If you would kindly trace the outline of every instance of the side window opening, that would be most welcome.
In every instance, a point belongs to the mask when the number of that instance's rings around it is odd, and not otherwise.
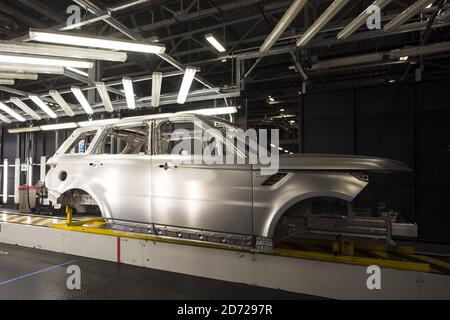
[[[97,133],[97,130],[91,130],[93,131],[88,131],[83,133],[78,136],[76,140],[72,143],[65,153],[68,154],[82,154],[86,153],[90,145],[94,139]]]
[[[202,155],[207,146],[214,142],[214,138],[204,134],[204,130],[197,124],[191,121],[182,121],[178,122],[166,121],[159,125],[156,153],[161,154],[196,155]]]
[[[94,154],[120,154],[125,155],[148,154],[149,130],[148,125],[137,125],[139,126],[121,127],[114,127],[109,129],[96,148]]]

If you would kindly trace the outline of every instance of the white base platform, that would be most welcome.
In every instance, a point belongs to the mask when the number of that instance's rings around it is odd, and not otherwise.
[[[426,273],[388,269],[381,269],[381,290],[369,290],[366,285],[367,278],[366,267],[354,265],[284,257],[272,255],[208,248],[196,246],[123,238],[10,223],[0,223],[0,242],[99,259],[185,274],[259,286],[336,299],[450,299],[450,276]]]

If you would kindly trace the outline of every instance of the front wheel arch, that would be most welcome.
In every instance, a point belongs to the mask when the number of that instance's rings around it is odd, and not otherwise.
[[[101,214],[104,218],[106,218],[110,217],[110,211],[109,211],[105,201],[101,201],[98,196],[94,193],[90,192],[83,188],[77,188],[73,187],[61,193],[61,194],[58,198],[58,203],[61,203],[64,207],[64,205],[68,205],[72,207],[75,207],[76,203],[70,203],[72,202],[67,200],[75,194],[73,193],[80,192],[89,195],[94,201],[96,205],[99,209]]]
[[[354,197],[348,194],[338,192],[334,192],[330,191],[331,192],[313,192],[300,195],[294,198],[287,202],[280,208],[277,211],[273,216],[270,223],[268,227],[267,236],[269,238],[274,239],[275,233],[276,228],[284,216],[293,208],[297,205],[303,202],[317,198],[332,198],[348,202],[352,201]]]

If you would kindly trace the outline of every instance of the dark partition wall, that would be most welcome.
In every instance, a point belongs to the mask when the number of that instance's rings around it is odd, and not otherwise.
[[[392,174],[388,176],[375,175],[370,178],[372,183],[358,198],[358,203],[363,205],[384,202],[392,209],[396,209],[418,222],[420,237],[426,239],[450,242],[450,159],[450,81],[404,84],[394,84],[380,87],[362,88],[322,93],[318,92],[305,94],[300,106],[303,116],[303,152],[308,153],[345,153],[384,157],[404,161],[414,169],[414,173],[406,175]]]

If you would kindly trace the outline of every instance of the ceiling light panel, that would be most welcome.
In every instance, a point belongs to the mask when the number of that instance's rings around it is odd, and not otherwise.
[[[222,44],[211,34],[206,34],[208,35],[205,35],[206,40],[218,51],[221,53],[225,52],[226,50]]]
[[[71,33],[52,31],[34,29],[30,29],[29,33],[31,40],[50,43],[55,43],[76,46],[119,50],[146,53],[161,54],[165,53],[165,46],[157,43],[150,43],[139,41],[131,41],[115,39],[110,39],[103,37],[88,36]]]
[[[55,101],[63,110],[67,115],[72,117],[73,116],[75,115],[73,111],[69,105],[60,94],[58,91],[54,90],[50,90],[49,93],[50,95]]]
[[[51,118],[57,118],[57,116],[51,108],[37,96],[35,95],[30,95],[29,98]]]
[[[37,54],[44,56],[48,56],[80,59],[97,60],[120,62],[125,62],[127,59],[127,54],[124,52],[118,52],[98,49],[82,48],[77,48],[62,46],[49,45],[45,44],[27,43],[4,41],[0,41],[0,52],[27,54]]]
[[[85,61],[72,59],[60,58],[53,58],[49,57],[37,56],[18,54],[14,54],[0,53],[0,63],[14,63],[34,65],[56,66],[63,67],[90,68],[93,68],[93,62],[89,61]]]
[[[157,107],[160,105],[160,101],[162,82],[162,73],[158,72],[154,72],[152,75],[152,95],[151,106],[153,107]]]
[[[108,93],[107,88],[104,82],[96,82],[95,84],[98,92],[103,103],[105,107],[106,111],[111,112],[114,110]]]
[[[191,67],[187,67],[185,71],[185,73],[183,79],[178,96],[177,101],[178,104],[184,104],[186,100],[191,86],[196,73],[196,69]]]
[[[91,106],[84,95],[82,91],[79,87],[73,86],[72,85],[71,90],[77,99],[80,104],[87,114],[93,114],[93,110]]]
[[[27,114],[31,116],[33,119],[37,120],[41,120],[41,117],[32,109],[17,97],[13,97],[9,100]]]
[[[5,104],[1,102],[0,103],[0,110],[1,110],[8,114],[17,120],[23,122],[27,120],[22,116],[13,110]]]
[[[136,108],[135,101],[133,85],[132,80],[129,78],[123,78],[122,81],[125,93],[126,101],[127,101],[127,105],[129,109],[134,109]]]

